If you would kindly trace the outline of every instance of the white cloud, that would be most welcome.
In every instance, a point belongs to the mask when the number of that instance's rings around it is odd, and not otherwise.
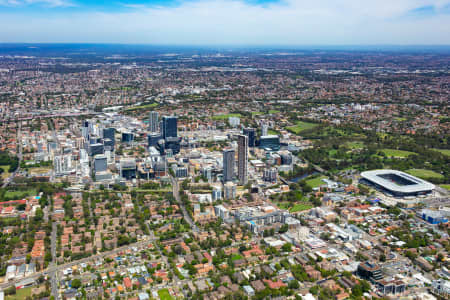
[[[165,44],[223,44],[264,45],[353,44],[450,44],[450,16],[444,14],[418,19],[405,17],[411,10],[431,5],[438,9],[449,4],[448,0],[296,0],[287,0],[262,6],[253,5],[237,0],[201,0],[187,2],[175,7],[130,7],[124,12],[68,12],[64,14],[38,15],[0,14],[0,42],[105,42]],[[8,0],[20,2],[39,0]],[[49,0],[45,2],[56,2],[64,0]]]
[[[29,5],[37,4],[49,7],[67,7],[74,6],[74,3],[70,1],[66,0],[0,0],[0,5],[6,6],[19,7],[23,7]]]

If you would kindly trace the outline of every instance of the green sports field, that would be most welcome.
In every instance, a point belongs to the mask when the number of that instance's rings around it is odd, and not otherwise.
[[[216,115],[211,118],[214,120],[226,120],[230,117],[240,117],[242,116],[238,113],[230,113],[232,114],[228,114]]]
[[[324,176],[320,176],[315,178],[307,180],[306,183],[308,185],[312,188],[320,187],[321,185],[326,184],[321,180],[329,177]]]
[[[3,172],[0,174],[1,178],[5,179],[6,178],[10,176],[10,173],[8,172],[9,168],[9,165],[0,165],[0,168],[3,169]]]
[[[132,111],[142,109],[154,108],[154,107],[158,106],[158,103],[150,103],[152,104],[148,104],[139,106],[132,106],[125,109],[127,111]]]
[[[303,131],[314,128],[318,126],[318,124],[299,121],[296,125],[287,127],[286,129],[296,134],[300,134]]]
[[[447,156],[450,156],[450,149],[433,149],[431,150],[437,151]]]
[[[425,179],[441,179],[445,177],[443,175],[431,170],[421,169],[410,169],[405,172],[407,173],[420,178]]]
[[[158,291],[158,296],[159,296],[161,300],[170,300],[174,299],[170,294],[168,290],[169,289],[162,289]]]
[[[313,206],[311,204],[299,203],[297,204],[295,204],[290,210],[291,213],[295,213],[295,212],[307,210],[312,208]]]
[[[15,295],[9,295],[4,298],[7,300],[24,300],[28,298],[26,297],[31,297],[31,292],[32,288],[30,287],[26,288],[24,288],[17,290]]]
[[[417,154],[414,152],[406,151],[402,150],[392,149],[381,149],[382,152],[388,157],[405,158],[411,155]]]

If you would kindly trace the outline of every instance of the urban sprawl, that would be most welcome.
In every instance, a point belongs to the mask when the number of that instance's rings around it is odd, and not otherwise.
[[[34,49],[16,53],[0,50],[0,299],[321,299],[450,299],[450,116],[449,111],[450,55],[440,53],[337,51],[187,51],[128,54],[82,52],[54,53],[48,49],[37,55]]]

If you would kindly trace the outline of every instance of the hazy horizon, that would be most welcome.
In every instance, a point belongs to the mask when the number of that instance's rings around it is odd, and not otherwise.
[[[146,0],[125,1],[49,0],[0,0],[0,42],[15,43],[89,43],[162,45],[219,46],[223,45],[259,47],[263,46],[342,45],[450,45],[450,0],[398,0],[394,2],[386,0],[371,1],[345,0],[338,1],[328,0],[307,1],[303,0]]]

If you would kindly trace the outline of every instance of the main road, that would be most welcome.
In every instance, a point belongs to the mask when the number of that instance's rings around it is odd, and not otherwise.
[[[57,226],[56,222],[52,222],[51,243],[51,249],[52,259],[50,267],[52,267],[56,266],[56,242],[57,230]],[[58,285],[57,272],[56,270],[50,273],[51,289],[51,293],[53,296],[55,300],[59,300]]]
[[[23,151],[21,133],[21,123],[23,122],[19,122],[18,130],[17,135],[17,142],[19,145],[18,160],[18,165],[16,170],[12,173],[11,173],[10,177],[6,178],[2,186],[2,188],[4,188],[8,186],[12,181],[16,174],[20,169],[20,165],[22,160],[23,155],[22,154]]]
[[[177,179],[172,176],[171,176],[173,191],[173,195],[178,203],[182,211],[185,221],[190,225],[192,230],[196,232],[200,231],[198,227],[193,221],[187,211],[183,203],[180,198],[179,188],[179,184]]]
[[[97,254],[92,256],[77,260],[67,263],[59,265],[53,265],[49,266],[46,270],[40,271],[28,276],[22,277],[22,278],[6,282],[0,284],[0,289],[4,289],[8,287],[19,283],[23,281],[28,279],[32,279],[37,280],[41,276],[51,276],[54,272],[58,272],[76,265],[94,260],[115,254],[136,247],[141,247],[153,242],[154,242],[154,239],[147,239],[149,240],[140,241],[132,244],[119,247],[115,249]],[[53,292],[53,285],[52,287],[52,294]]]

